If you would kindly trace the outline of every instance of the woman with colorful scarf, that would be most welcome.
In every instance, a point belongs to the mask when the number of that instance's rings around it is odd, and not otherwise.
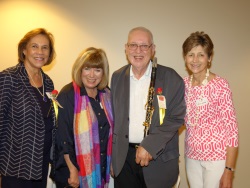
[[[59,108],[57,137],[55,153],[56,157],[55,172],[55,179],[57,188],[71,187],[90,188],[103,188],[108,187],[110,168],[113,125],[113,118],[111,106],[110,90],[107,88],[109,68],[108,61],[105,52],[101,49],[90,47],[80,53],[73,66],[72,71],[72,82],[63,87],[57,98],[58,101],[63,108]]]

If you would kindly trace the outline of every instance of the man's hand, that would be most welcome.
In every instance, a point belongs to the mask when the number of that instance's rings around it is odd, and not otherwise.
[[[136,159],[135,159],[137,164],[140,164],[142,166],[148,166],[149,162],[149,161],[153,159],[151,155],[141,146],[139,146],[136,151]]]

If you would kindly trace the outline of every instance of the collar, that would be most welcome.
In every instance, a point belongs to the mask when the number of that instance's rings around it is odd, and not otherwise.
[[[29,83],[29,77],[26,69],[23,62],[19,62],[16,66],[17,71],[21,77],[21,79],[25,80],[25,82]],[[45,86],[46,84],[47,79],[45,75],[45,74],[42,69],[42,67],[40,70],[44,80],[43,79]]]
[[[87,96],[88,96],[87,92],[84,86],[83,85],[80,89],[80,96],[86,95]],[[97,88],[98,93],[97,91],[97,95],[100,93],[105,93],[106,92],[105,89],[100,90],[98,89]]]
[[[152,66],[152,62],[151,59],[148,65],[147,69],[142,77],[146,76],[149,77],[151,76]],[[135,78],[132,70],[132,64],[130,67],[130,77],[131,77]]]

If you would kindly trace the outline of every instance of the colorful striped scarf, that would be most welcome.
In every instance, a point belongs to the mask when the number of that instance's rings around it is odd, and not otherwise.
[[[75,93],[75,98],[74,121],[74,134],[75,146],[77,162],[80,168],[79,174],[80,186],[82,188],[104,188],[108,187],[110,176],[110,168],[111,158],[112,144],[113,122],[113,117],[112,113],[111,104],[110,91],[104,88],[105,92],[99,92],[100,102],[104,110],[110,126],[108,142],[107,155],[107,160],[106,177],[105,182],[102,178],[101,175],[100,152],[99,133],[98,121],[93,110],[88,96],[86,95],[80,96],[80,87],[73,82],[74,89]]]

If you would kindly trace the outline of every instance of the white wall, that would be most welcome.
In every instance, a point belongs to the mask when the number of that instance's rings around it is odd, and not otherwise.
[[[37,27],[42,27],[46,28],[54,34],[55,38],[57,56],[53,64],[43,70],[54,80],[56,90],[59,90],[66,84],[71,81],[71,67],[80,51],[90,46],[99,47],[103,48],[107,53],[110,64],[110,73],[119,68],[127,63],[125,58],[124,47],[127,38],[127,34],[130,29],[137,26],[144,26],[148,28],[153,32],[156,46],[156,55],[158,58],[158,63],[174,68],[181,76],[187,75],[182,58],[182,44],[192,31],[204,31],[209,34],[213,41],[215,46],[215,55],[212,67],[212,71],[228,79],[232,90],[240,129],[240,148],[235,175],[234,188],[250,187],[250,182],[246,179],[250,168],[250,162],[247,160],[250,154],[249,145],[249,136],[250,128],[248,119],[250,102],[248,95],[250,92],[250,77],[248,71],[250,68],[250,11],[250,1],[246,0],[225,0],[215,1],[193,0],[185,1],[157,0],[153,1],[147,0],[104,0],[106,1],[96,0],[0,0],[0,54],[1,56],[0,71],[10,66],[17,64],[17,44],[24,34],[30,30]],[[180,135],[180,149],[181,155],[180,159],[181,183],[180,188],[187,188],[184,164],[183,151],[184,130]]]

